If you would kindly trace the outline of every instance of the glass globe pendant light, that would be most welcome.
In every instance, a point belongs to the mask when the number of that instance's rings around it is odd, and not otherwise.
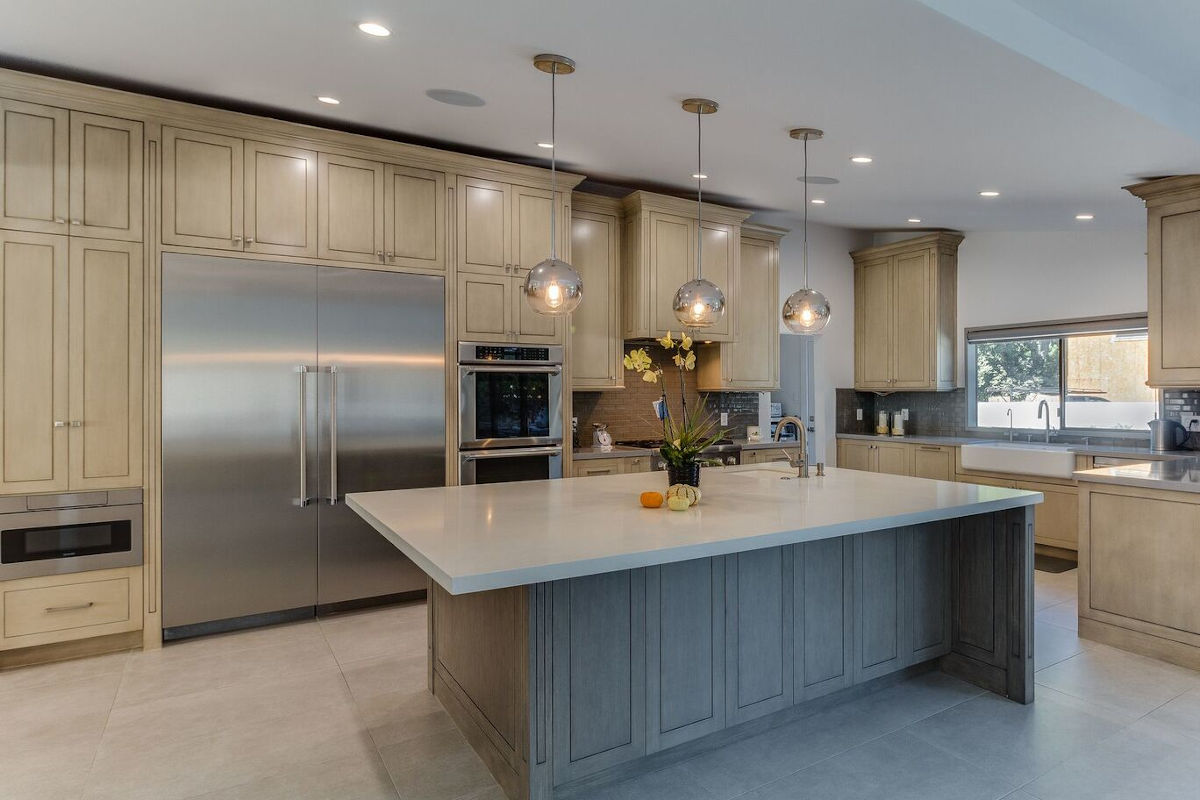
[[[695,175],[697,182],[697,206],[696,255],[697,261],[696,278],[681,285],[673,298],[673,308],[675,316],[686,328],[707,328],[717,323],[725,313],[726,299],[721,289],[711,282],[703,278],[702,269],[702,182],[704,178],[701,155],[701,119],[703,115],[715,113],[719,107],[715,101],[698,98],[692,98],[682,101],[682,107],[687,113],[696,113],[697,127],[697,167]]]
[[[804,193],[803,232],[803,288],[791,294],[783,303],[782,318],[787,328],[794,333],[806,335],[814,335],[821,332],[829,322],[831,311],[828,299],[821,293],[809,287],[808,250],[807,228],[809,203],[808,192],[808,167],[807,144],[810,139],[816,140],[823,137],[823,131],[813,128],[797,128],[790,131],[790,137],[803,140],[804,150],[804,171],[803,175]]]
[[[571,265],[557,257],[557,217],[556,212],[558,204],[556,174],[556,100],[555,81],[558,74],[572,74],[575,70],[575,63],[567,57],[554,54],[541,54],[534,57],[533,63],[536,68],[551,75],[551,149],[552,187],[550,226],[550,257],[535,265],[526,276],[522,289],[526,302],[536,313],[548,316],[562,316],[570,313],[579,306],[583,295],[583,282],[581,276]]]

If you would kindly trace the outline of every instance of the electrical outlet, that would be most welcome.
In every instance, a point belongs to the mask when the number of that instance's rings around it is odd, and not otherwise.
[[[572,430],[573,434],[578,432],[578,417],[573,416],[571,419]]]
[[[859,407],[856,411],[856,417],[857,421],[863,421],[863,410]]]
[[[724,426],[728,425],[728,412],[721,412],[720,417],[720,425]]]

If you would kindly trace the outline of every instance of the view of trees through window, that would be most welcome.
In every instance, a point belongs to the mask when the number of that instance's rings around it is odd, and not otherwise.
[[[976,343],[974,347],[976,381],[975,392],[975,424],[982,427],[1008,427],[1010,410],[1014,428],[1043,428],[1045,421],[1036,416],[1041,401],[1048,403],[1052,428],[1143,430],[1158,410],[1155,392],[1146,386],[1147,338],[1143,332],[1098,334]]]

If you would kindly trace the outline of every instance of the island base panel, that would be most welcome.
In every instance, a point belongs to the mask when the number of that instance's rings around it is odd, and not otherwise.
[[[1032,702],[1032,509],[1021,509],[508,589],[454,596],[436,586],[430,595],[432,689],[508,795],[516,800],[547,800],[648,771],[850,699],[925,670],[939,669],[1022,703]]]

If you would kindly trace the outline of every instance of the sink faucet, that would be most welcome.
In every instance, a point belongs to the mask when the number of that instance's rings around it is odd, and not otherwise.
[[[1038,409],[1038,419],[1043,419],[1043,408],[1045,411],[1045,442],[1050,443],[1051,433],[1050,411],[1047,400],[1043,399],[1039,402]]]
[[[785,425],[790,424],[794,425],[797,431],[797,437],[799,445],[799,450],[795,459],[784,448],[784,453],[788,456],[789,464],[798,470],[797,477],[802,478],[809,478],[809,466],[807,460],[807,432],[805,424],[797,417],[789,415],[782,418],[776,425],[774,441],[780,442]]]
[[[1011,408],[1008,408],[1006,411],[1008,417],[1009,425],[1009,437],[1008,439],[1011,444],[1014,440],[1013,417],[1013,413]]]

